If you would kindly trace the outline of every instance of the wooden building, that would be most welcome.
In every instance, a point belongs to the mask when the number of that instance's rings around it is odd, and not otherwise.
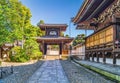
[[[90,60],[90,56],[92,61],[95,61],[95,57],[96,58],[96,62],[100,62],[100,58],[102,58],[102,62],[105,63],[106,63],[106,58],[111,58],[113,64],[117,64],[116,63],[120,56],[120,0],[85,0],[83,4],[77,14],[72,20],[77,26],[77,29],[85,29],[94,30],[94,33],[87,37],[86,38],[85,47],[86,55],[85,53],[85,58],[86,60]]]
[[[42,31],[45,31],[45,36],[41,37],[37,37],[37,42],[41,44],[42,48],[41,46],[44,56],[45,57],[46,57],[47,51],[47,45],[59,45],[59,53],[60,59],[63,54],[68,54],[69,49],[69,44],[72,42],[73,38],[67,37],[63,37],[61,36],[62,32],[66,31],[67,25],[65,24],[40,24],[39,26]],[[66,47],[67,45],[68,47]]]
[[[9,52],[13,46],[13,44],[7,43],[5,44],[3,44],[0,48],[0,59],[5,59],[9,58]]]

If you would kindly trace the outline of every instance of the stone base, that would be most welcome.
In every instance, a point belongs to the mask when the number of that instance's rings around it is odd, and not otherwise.
[[[44,59],[46,59],[46,55],[44,55]]]
[[[59,55],[60,60],[62,57],[62,55]]]

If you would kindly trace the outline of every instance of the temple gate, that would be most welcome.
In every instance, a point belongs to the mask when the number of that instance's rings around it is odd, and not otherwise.
[[[41,44],[41,47],[40,47],[44,55],[44,58],[46,58],[47,52],[47,46],[50,45],[59,45],[59,57],[62,58],[60,57],[64,54],[68,54],[69,48],[70,43],[72,42],[73,38],[67,37],[62,36],[62,32],[66,31],[67,25],[65,24],[40,24],[39,26],[41,30],[45,32],[45,36],[41,37],[37,37],[37,42]]]

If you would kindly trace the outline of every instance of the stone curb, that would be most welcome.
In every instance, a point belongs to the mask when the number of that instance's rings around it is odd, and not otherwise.
[[[73,61],[82,66],[93,71],[98,73],[110,79],[115,81],[120,82],[120,76],[109,72],[99,68],[92,66],[84,64],[81,63],[74,59],[73,60]]]
[[[15,72],[11,75],[5,78],[0,80],[0,83],[26,83],[26,81],[39,67],[45,62],[41,61],[38,61],[33,64],[26,65],[20,66],[16,66],[14,69]]]

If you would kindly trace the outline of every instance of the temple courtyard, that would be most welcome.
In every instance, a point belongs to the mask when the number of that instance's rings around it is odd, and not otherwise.
[[[20,64],[19,65],[14,63],[14,68],[13,66],[14,73],[11,75],[0,80],[0,83],[118,83],[118,81],[116,81],[110,78],[108,78],[93,71],[85,67],[80,65],[81,64],[82,64],[97,68],[98,69],[106,70],[108,72],[114,73],[119,75],[120,73],[118,70],[120,69],[120,66],[115,66],[108,64],[96,63],[94,62],[81,60],[77,59],[71,60],[67,57],[65,56],[61,58],[63,59],[59,59],[59,57],[54,55],[55,56],[47,56],[47,58],[43,60],[38,61],[34,61]],[[8,66],[12,64],[12,63],[8,65],[7,63],[3,63],[6,67],[6,65]]]
[[[27,83],[116,83],[112,81],[105,78],[106,77],[100,76],[100,75],[89,70],[81,66],[67,60],[47,60],[49,59],[45,60],[45,61],[39,69],[38,67],[38,70],[28,79]]]
[[[67,0],[51,0],[47,2],[47,4],[45,0],[31,0],[29,4],[32,7],[28,6],[28,0],[1,0],[0,3],[0,62],[0,83],[120,83],[120,0],[85,0],[71,1],[67,2]],[[79,11],[77,6],[81,5],[80,6]],[[73,10],[76,9],[76,12]],[[76,30],[80,30],[79,32]]]

